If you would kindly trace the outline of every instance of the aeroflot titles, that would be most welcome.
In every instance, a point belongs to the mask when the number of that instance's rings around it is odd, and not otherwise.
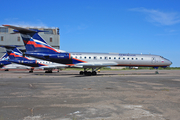
[[[117,54],[120,56],[137,56],[134,54]],[[81,54],[71,54],[74,55],[83,55]]]
[[[137,56],[134,54],[119,54],[119,56]]]

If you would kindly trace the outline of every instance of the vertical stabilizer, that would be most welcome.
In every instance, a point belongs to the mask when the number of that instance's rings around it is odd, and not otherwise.
[[[48,53],[52,54],[55,53],[59,53],[56,49],[47,44],[45,40],[37,33],[40,32],[47,32],[45,31],[31,29],[27,29],[19,27],[8,25],[2,25],[9,28],[15,29],[14,32],[16,33],[20,33],[23,40],[24,44],[26,48],[26,52],[44,53]]]

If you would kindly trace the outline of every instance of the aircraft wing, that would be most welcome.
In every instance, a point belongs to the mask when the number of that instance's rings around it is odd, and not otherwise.
[[[2,69],[29,69],[32,68],[24,65],[21,65],[13,63],[12,64],[6,65],[1,68]]]
[[[46,70],[52,69],[55,69],[64,68],[68,66],[66,65],[50,65],[46,66],[42,66],[38,68]]]
[[[110,66],[114,66],[119,65],[115,62],[90,62],[86,63],[80,63],[73,66],[76,67],[85,67],[83,68],[88,67],[92,68],[97,67],[103,67]]]

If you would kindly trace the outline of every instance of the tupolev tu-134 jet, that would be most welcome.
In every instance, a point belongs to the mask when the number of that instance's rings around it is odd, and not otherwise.
[[[56,49],[47,44],[43,38],[37,33],[40,32],[45,32],[47,31],[43,31],[34,29],[29,29],[8,25],[2,25],[13,29],[15,33],[20,33],[24,43],[26,50],[26,55],[45,60],[49,61],[68,65],[70,67],[77,67],[84,68],[84,71],[80,71],[79,75],[80,74],[91,75],[96,75],[97,73],[96,71],[102,67],[109,66],[120,66],[141,67],[152,67],[156,68],[161,67],[165,67],[169,66],[173,63],[167,59],[163,57],[158,55],[144,54],[123,54],[119,53],[115,54],[107,53],[94,53],[68,52],[61,50]],[[88,69],[92,69],[92,71],[87,71]]]

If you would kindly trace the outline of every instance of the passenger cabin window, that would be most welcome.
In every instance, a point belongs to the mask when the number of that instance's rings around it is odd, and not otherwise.
[[[116,59],[116,57],[113,58]]]
[[[143,58],[140,59],[143,60]]]
[[[132,60],[134,59],[133,57]]]
[[[86,59],[86,57],[83,58]]]
[[[111,59],[111,57],[108,58]]]
[[[102,59],[102,57],[99,58]]]
[[[104,57],[105,60],[107,60],[107,57]]]
[[[91,57],[88,58],[91,59]]]
[[[138,60],[138,58],[135,59]]]
[[[94,55],[94,59],[97,59],[96,55],[95,57]]]
[[[120,60],[120,57],[119,58]]]
[[[125,60],[125,58],[122,59]]]
[[[129,58],[126,59],[129,60]]]
[[[80,56],[80,59],[82,59],[82,56]]]

